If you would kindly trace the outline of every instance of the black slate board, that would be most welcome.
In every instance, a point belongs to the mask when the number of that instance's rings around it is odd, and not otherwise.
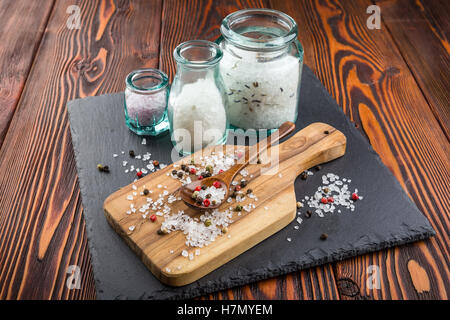
[[[322,218],[314,214],[312,218],[303,221],[298,231],[294,229],[295,221],[279,232],[201,279],[187,286],[176,288],[169,287],[158,281],[108,224],[102,210],[103,201],[111,193],[133,181],[135,176],[123,172],[122,159],[138,166],[139,160],[131,160],[127,153],[131,148],[138,154],[152,152],[152,158],[164,163],[170,163],[170,152],[172,147],[168,134],[156,139],[148,137],[146,146],[141,144],[142,139],[131,132],[124,126],[123,93],[74,100],[68,103],[70,124],[78,171],[90,250],[94,271],[98,299],[148,299],[189,298],[306,268],[355,256],[361,254],[430,237],[435,234],[427,220],[412,202],[363,136],[357,131],[309,68],[304,67],[297,130],[317,121],[328,123],[340,130],[347,136],[347,152],[345,156],[326,165],[306,181],[298,179],[295,184],[297,200],[312,194],[321,183],[321,175],[330,172],[353,180],[350,187],[357,187],[365,199],[357,203],[357,209],[353,212],[344,210],[340,213],[329,214]],[[97,163],[109,164],[111,174],[100,174],[96,168]],[[323,231],[329,235],[328,240],[322,241],[318,238]],[[115,153],[120,155],[116,158],[111,157]],[[292,242],[287,242],[287,237],[292,238]]]

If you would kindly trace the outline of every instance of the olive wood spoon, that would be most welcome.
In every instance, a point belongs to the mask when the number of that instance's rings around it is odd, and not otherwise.
[[[220,184],[220,188],[225,188],[225,196],[223,202],[228,198],[231,183],[237,174],[239,172],[250,162],[256,159],[259,155],[273,144],[294,131],[295,127],[294,123],[287,121],[282,124],[277,131],[276,131],[271,135],[253,146],[247,148],[243,159],[238,159],[238,163],[233,166],[229,169],[217,175],[192,182],[181,187],[180,190],[180,194],[183,201],[189,206],[195,209],[201,210],[214,209],[220,206],[223,203],[210,204],[209,206],[205,206],[202,200],[200,203],[195,199],[192,196],[198,186],[203,187],[201,186],[211,187],[217,180]]]

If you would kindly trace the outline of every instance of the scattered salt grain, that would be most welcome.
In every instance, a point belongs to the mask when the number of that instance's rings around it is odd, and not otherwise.
[[[128,229],[131,231],[134,231],[135,227],[134,225],[132,227],[131,225]]]

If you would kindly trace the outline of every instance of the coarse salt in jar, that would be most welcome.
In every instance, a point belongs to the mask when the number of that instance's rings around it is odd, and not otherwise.
[[[227,16],[223,21],[221,27],[222,36],[217,41],[223,52],[223,57],[220,63],[220,71],[224,84],[228,101],[227,113],[228,119],[232,127],[246,129],[276,129],[286,121],[296,122],[300,89],[300,84],[303,62],[303,49],[297,38],[297,25],[291,17],[279,11],[266,9],[248,9],[235,12]]]
[[[178,45],[174,51],[174,57],[177,64],[177,71],[172,84],[168,105],[168,111],[172,142],[176,150],[181,154],[186,155],[211,145],[221,144],[225,143],[227,136],[226,100],[223,87],[223,83],[218,70],[219,63],[222,56],[222,52],[218,45],[212,42],[201,40],[191,40]]]
[[[126,77],[125,102],[125,118],[127,127],[138,135],[151,135],[155,136],[170,129],[167,116],[167,104],[169,93],[169,86],[167,74],[157,69],[148,68],[133,71]]]

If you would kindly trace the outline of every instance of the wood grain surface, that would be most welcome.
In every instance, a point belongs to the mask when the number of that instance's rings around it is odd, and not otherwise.
[[[175,68],[171,50],[182,41],[199,38],[213,40],[219,35],[219,23],[229,12],[248,7],[272,7],[290,14],[299,23],[299,38],[305,48],[305,60],[348,116],[353,120],[434,227],[438,235],[431,240],[363,256],[332,265],[327,265],[212,294],[202,298],[223,299],[407,299],[449,298],[449,184],[450,180],[448,130],[448,0],[417,1],[397,0],[376,2],[381,8],[382,22],[380,31],[366,28],[366,8],[374,3],[366,0],[265,0],[193,1],[157,0],[115,1],[111,0],[47,1],[4,0],[0,5],[0,32],[3,41],[0,47],[0,277],[0,298],[79,299],[96,297],[84,228],[84,222],[65,105],[70,99],[123,90],[123,79],[128,72],[139,67],[160,67],[173,76]],[[70,290],[66,287],[68,265],[79,265],[82,277],[80,289]],[[81,29],[69,30],[66,25],[68,5],[79,5],[81,13]],[[379,265],[382,287],[371,291],[366,285],[370,265]]]
[[[33,66],[0,153],[0,253],[0,280],[1,286],[0,297],[12,299],[21,298],[95,298],[95,291],[85,234],[80,195],[66,109],[67,100],[123,90],[125,77],[131,70],[145,66],[158,66],[159,37],[161,1],[116,2],[108,1],[58,1],[53,10]],[[81,289],[69,291],[66,285],[68,265],[79,265],[82,274]],[[66,22],[69,16],[66,12],[67,7],[74,4],[79,5],[81,13],[81,29],[67,29]]]
[[[9,125],[22,91],[46,26],[53,6],[53,1],[47,1],[42,4],[36,1],[31,2],[21,1],[0,1],[0,8],[0,44],[0,147],[1,147]],[[28,19],[17,19],[24,16]]]
[[[442,0],[389,0],[376,2],[382,9],[382,15],[384,23],[397,46],[401,49],[401,53],[423,93],[433,112],[449,139],[450,131],[450,78],[449,74],[450,64],[450,44],[448,39],[450,32],[450,21],[449,17],[450,7],[450,1]]]

